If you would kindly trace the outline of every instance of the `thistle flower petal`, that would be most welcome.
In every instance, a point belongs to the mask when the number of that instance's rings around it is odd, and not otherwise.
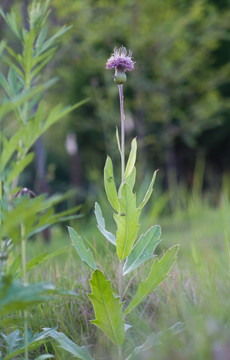
[[[134,70],[134,66],[135,62],[132,59],[132,53],[130,50],[128,54],[127,51],[125,47],[123,46],[119,49],[115,48],[113,53],[106,63],[106,69],[110,69],[114,68],[116,70],[123,72],[130,71]]]

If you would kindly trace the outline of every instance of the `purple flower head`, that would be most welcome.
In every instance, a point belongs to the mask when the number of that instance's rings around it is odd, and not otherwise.
[[[117,50],[115,47],[114,52],[112,55],[107,61],[106,65],[106,69],[110,69],[114,68],[117,71],[125,72],[134,70],[134,63],[132,60],[132,53],[130,50],[128,54],[127,55],[127,51],[125,47],[123,45],[121,48]]]

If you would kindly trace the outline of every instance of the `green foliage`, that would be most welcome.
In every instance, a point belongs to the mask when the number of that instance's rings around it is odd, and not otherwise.
[[[112,161],[110,157],[107,158],[104,170],[104,182],[106,195],[110,204],[116,212],[113,216],[117,226],[116,237],[110,232],[105,229],[105,221],[100,207],[98,203],[95,204],[95,214],[98,228],[105,238],[115,246],[117,255],[119,262],[119,296],[116,296],[111,284],[100,270],[95,270],[90,281],[92,293],[88,295],[92,303],[96,319],[91,322],[99,327],[107,336],[119,349],[119,358],[121,358],[121,347],[125,338],[125,317],[135,308],[163,281],[167,278],[170,269],[175,261],[178,250],[178,245],[167,250],[161,260],[155,259],[154,251],[160,241],[161,229],[158,225],[152,227],[136,241],[137,233],[139,229],[139,220],[142,210],[150,198],[152,193],[157,171],[155,171],[152,178],[146,193],[139,207],[136,206],[136,195],[133,190],[135,184],[136,174],[135,166],[137,147],[137,142],[135,138],[132,143],[130,152],[127,163],[118,192],[115,184]],[[153,260],[151,271],[145,280],[141,282],[134,297],[129,303],[124,311],[122,308],[122,290],[124,279],[123,277],[138,268],[147,261]],[[82,261],[89,265],[92,270],[96,268],[91,252],[87,250],[81,238],[73,229],[69,228],[70,236],[75,248],[80,256]],[[118,140],[118,146],[122,160],[123,155],[123,151],[120,147],[119,137]],[[126,290],[129,288],[130,283],[128,283]]]
[[[55,206],[73,195],[72,191],[63,195],[54,195],[47,199],[45,195],[38,196],[30,189],[17,187],[18,180],[26,167],[33,161],[34,155],[31,148],[42,134],[64,117],[84,103],[84,101],[71,106],[56,105],[53,109],[46,111],[46,103],[43,99],[46,90],[57,82],[57,78],[42,83],[40,74],[54,55],[57,48],[57,41],[69,28],[63,27],[52,36],[48,36],[47,20],[49,15],[49,1],[42,2],[34,0],[31,4],[28,16],[29,28],[27,29],[21,26],[14,10],[9,14],[5,15],[1,9],[0,13],[16,36],[19,44],[17,52],[12,48],[1,43],[0,48],[1,53],[5,50],[3,58],[10,67],[7,76],[0,74],[0,84],[5,94],[0,104],[0,146],[1,150],[0,159],[0,291],[0,303],[1,325],[6,326],[17,321],[18,313],[24,311],[24,333],[22,337],[18,330],[2,335],[7,347],[1,355],[1,359],[7,360],[24,353],[24,359],[28,360],[30,351],[49,341],[52,336],[57,343],[76,357],[84,360],[92,359],[87,350],[79,347],[62,334],[49,329],[33,336],[27,331],[28,319],[28,310],[37,304],[47,302],[51,295],[75,295],[75,293],[60,289],[56,289],[53,284],[43,282],[28,284],[27,273],[39,265],[60,254],[63,250],[54,251],[51,255],[46,252],[26,262],[26,241],[32,236],[58,221],[79,217],[76,213],[80,208],[77,207],[55,214]],[[43,354],[38,359],[52,358],[53,355]]]
[[[29,345],[28,343],[29,350],[35,349],[47,342],[52,342],[68,352],[68,353],[73,355],[75,358],[83,360],[93,360],[93,359],[86,348],[77,346],[76,344],[69,339],[62,333],[58,332],[54,329],[45,328],[41,333],[32,336],[28,330],[29,340]],[[18,355],[22,354],[24,351],[23,340],[24,342],[24,337],[21,336],[19,330],[17,330],[7,336],[2,332],[2,336],[7,346],[7,355],[1,359],[4,360],[8,360],[13,358]],[[55,356],[48,354],[42,355],[34,360],[39,360],[51,358]]]
[[[122,314],[122,304],[119,297],[114,295],[112,287],[110,281],[106,280],[102,272],[98,270],[95,270],[90,281],[92,293],[88,295],[93,305],[96,319],[91,322],[98,326],[109,338],[115,345],[120,346],[123,344],[124,340],[125,330],[125,326]]]

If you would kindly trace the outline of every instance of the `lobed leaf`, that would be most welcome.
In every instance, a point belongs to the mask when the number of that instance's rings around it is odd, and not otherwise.
[[[86,248],[82,239],[74,229],[70,227],[68,227],[69,234],[73,244],[82,261],[86,263],[91,269],[96,270],[97,268],[91,250]]]
[[[133,245],[135,241],[139,225],[140,210],[136,208],[136,196],[132,192],[131,188],[128,184],[124,183],[121,188],[120,196],[119,201],[119,214],[114,214],[114,218],[116,222],[117,226],[116,240],[117,248],[117,255],[122,262],[130,253]]]
[[[106,280],[102,272],[98,270],[95,270],[90,281],[92,293],[88,295],[93,305],[96,319],[91,322],[101,329],[115,345],[120,346],[124,343],[125,330],[125,325],[124,320],[122,316],[122,304],[119,297],[114,296],[112,287],[110,281]]]
[[[157,245],[159,244],[160,240],[159,240],[161,233],[161,229],[159,225],[156,225],[152,227],[143,235],[143,233],[140,238],[135,245],[132,250],[125,263],[123,271],[123,275],[125,275],[139,267],[141,264],[150,259],[154,257],[153,253]]]
[[[97,222],[98,229],[99,229],[101,233],[105,236],[105,238],[109,241],[114,245],[116,246],[116,240],[115,235],[105,229],[105,221],[103,217],[101,209],[98,203],[96,201],[95,206],[95,214]]]
[[[170,269],[175,261],[179,246],[176,245],[167,250],[164,256],[159,261],[158,259],[154,261],[152,268],[149,275],[146,280],[141,282],[139,286],[136,294],[131,302],[125,310],[124,314],[128,314],[146,298],[161,282],[167,278]]]

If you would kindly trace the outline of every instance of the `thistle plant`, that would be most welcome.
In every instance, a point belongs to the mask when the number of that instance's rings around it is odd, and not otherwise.
[[[115,289],[103,270],[103,264],[97,264],[90,249],[87,249],[81,237],[73,228],[69,228],[69,232],[72,242],[80,257],[93,271],[90,283],[91,291],[88,295],[94,308],[95,318],[92,323],[102,330],[106,335],[118,348],[119,359],[123,358],[122,349],[126,331],[131,325],[127,323],[128,316],[161,282],[167,278],[170,269],[175,261],[179,246],[170,247],[159,260],[154,253],[157,246],[160,242],[161,230],[160,225],[154,225],[143,234],[138,235],[141,212],[151,196],[156,176],[156,170],[153,174],[150,184],[142,201],[137,206],[134,189],[136,177],[136,167],[137,141],[135,137],[132,141],[130,153],[126,164],[125,147],[125,124],[124,105],[123,86],[126,82],[126,72],[134,70],[134,63],[131,52],[127,53],[125,47],[121,47],[118,51],[115,47],[113,55],[106,62],[106,69],[115,69],[114,80],[118,87],[120,103],[121,127],[121,136],[116,129],[117,143],[121,158],[121,182],[117,190],[114,176],[112,159],[107,157],[104,169],[104,185],[107,198],[113,210],[113,216],[117,228],[116,235],[105,228],[105,221],[99,204],[95,203],[95,214],[98,228],[105,238],[112,244],[116,251],[118,266],[118,283]],[[129,287],[129,273],[137,273],[139,266],[143,265],[148,261],[152,261],[152,267],[147,277],[138,284],[136,293],[129,303],[123,298],[123,289]]]

